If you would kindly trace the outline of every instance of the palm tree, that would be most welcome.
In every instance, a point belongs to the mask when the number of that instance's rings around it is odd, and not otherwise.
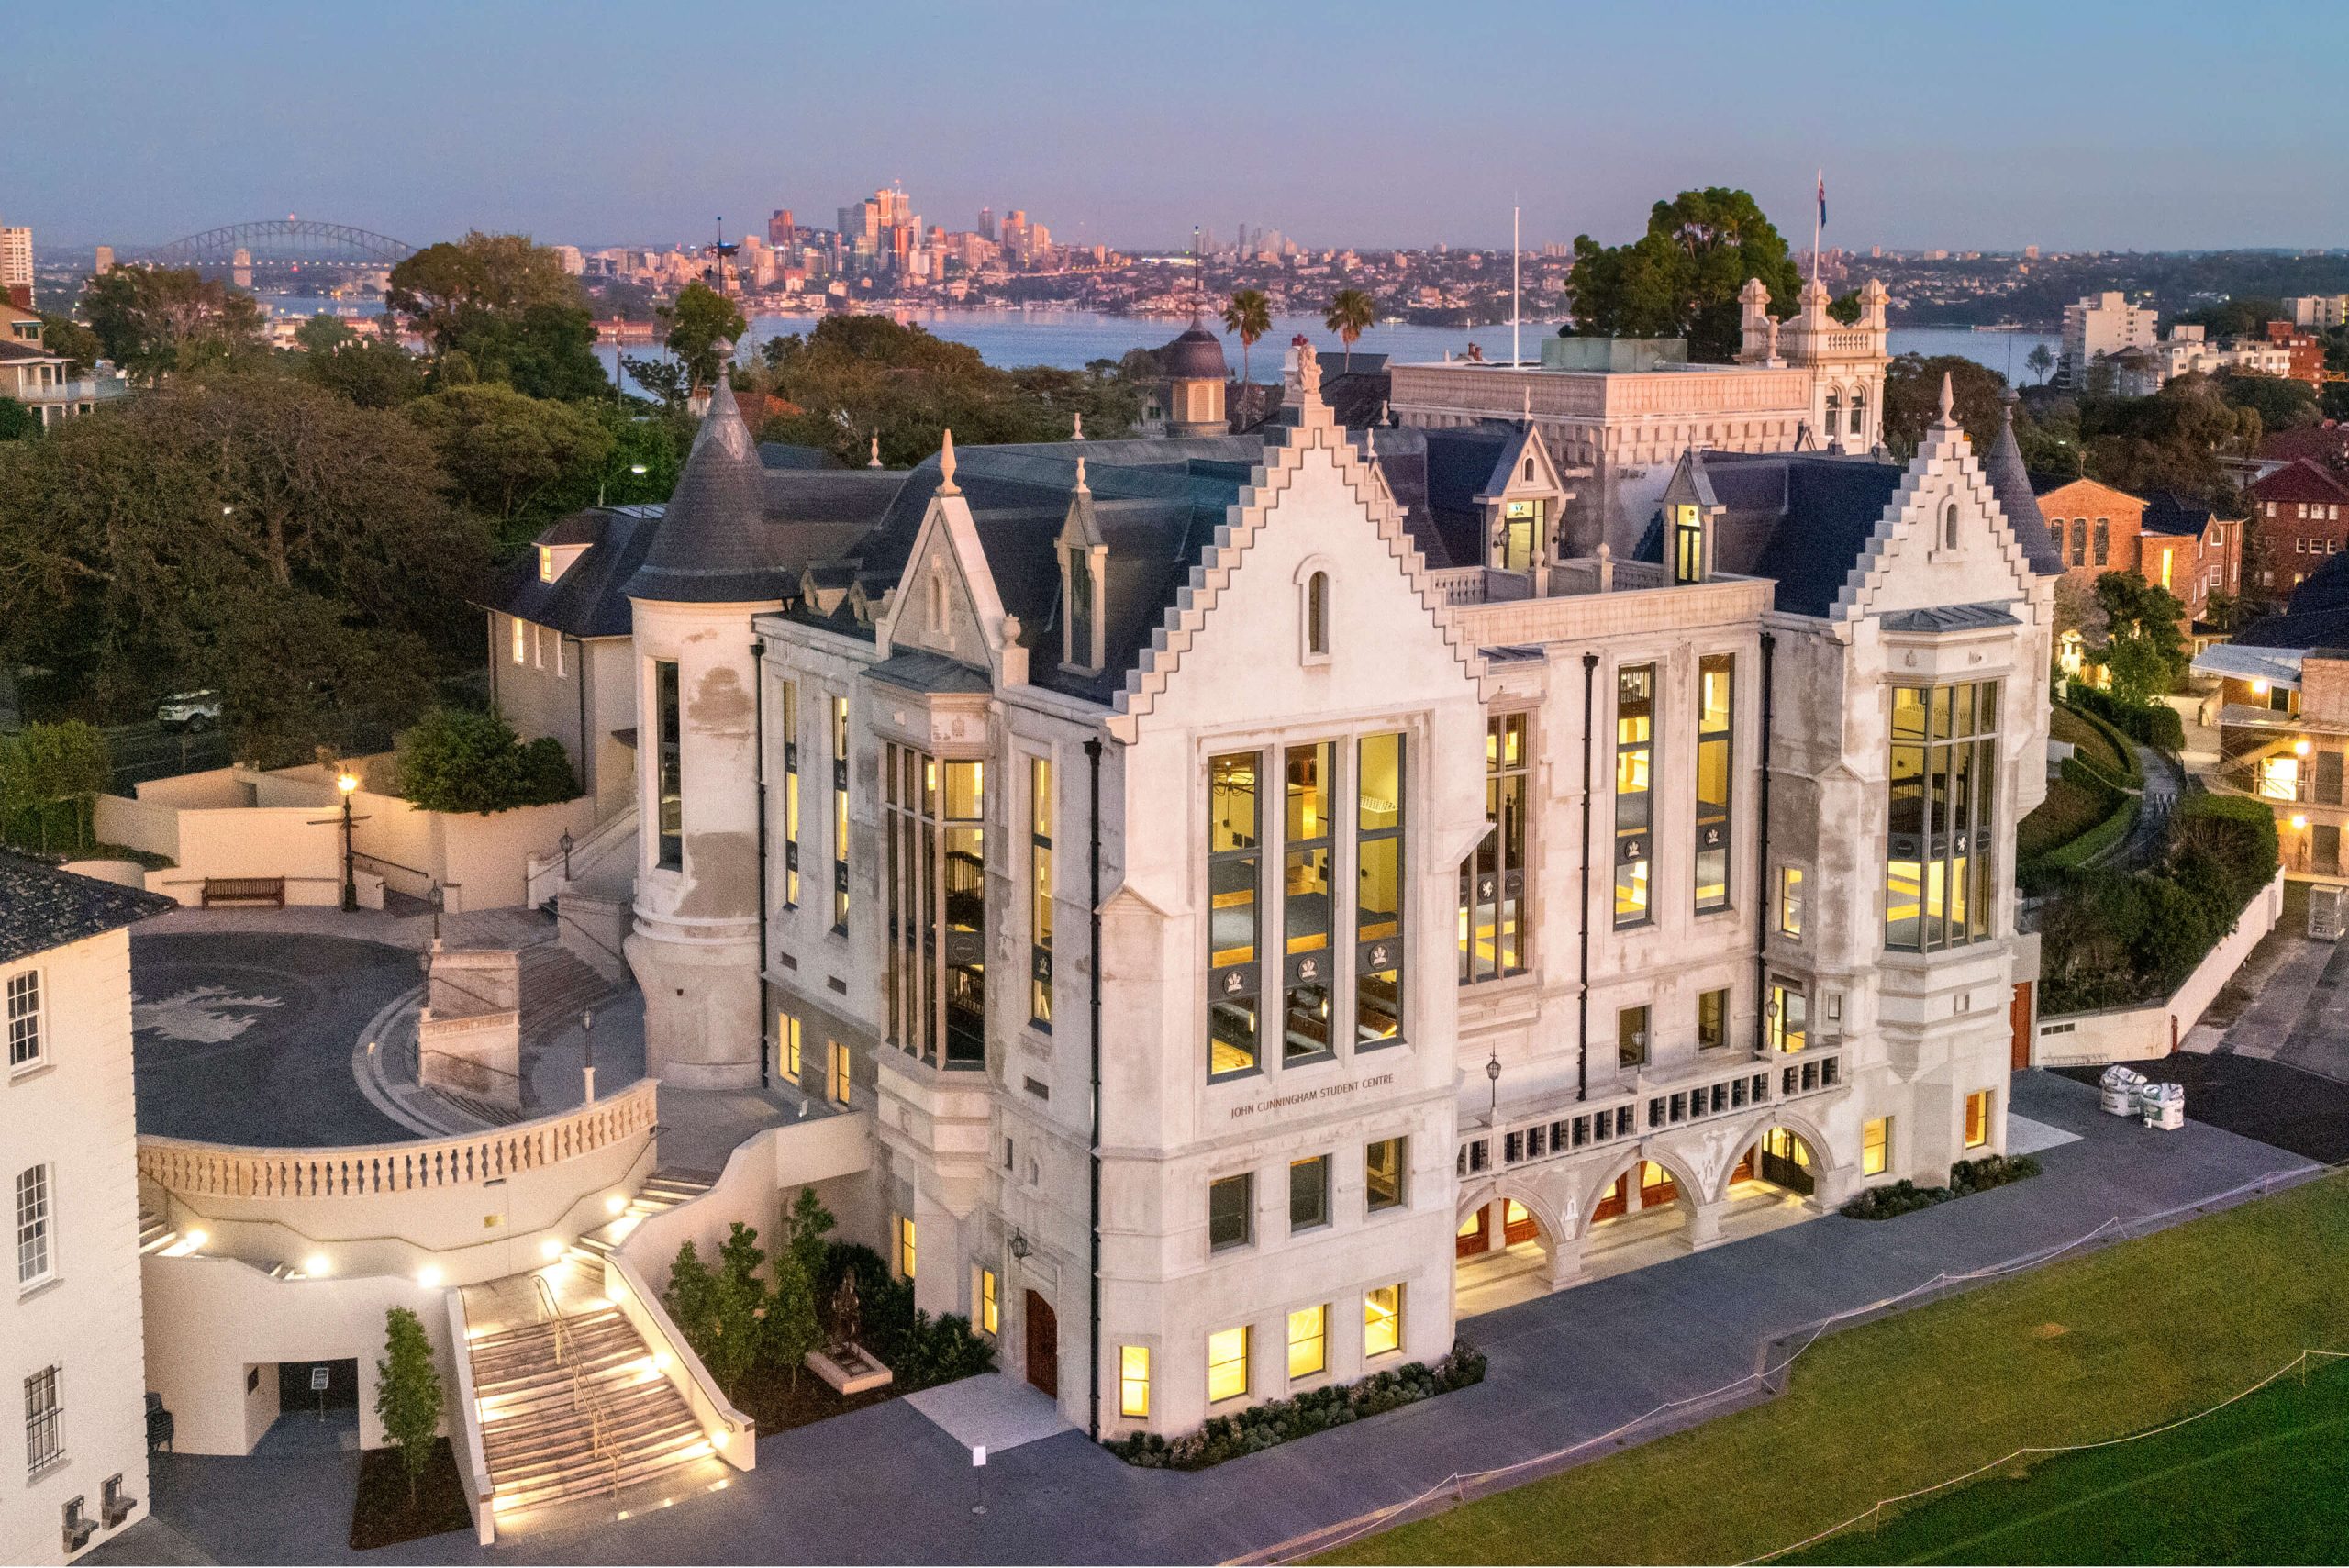
[[[1249,373],[1249,351],[1253,343],[1270,331],[1271,318],[1268,297],[1260,290],[1244,289],[1235,293],[1222,313],[1222,321],[1226,330],[1237,334],[1242,345],[1242,421],[1246,421],[1252,400],[1252,384]]]
[[[1345,347],[1344,372],[1351,373],[1351,347],[1376,319],[1375,303],[1364,291],[1348,288],[1339,291],[1333,297],[1324,323],[1327,328],[1339,334]]]

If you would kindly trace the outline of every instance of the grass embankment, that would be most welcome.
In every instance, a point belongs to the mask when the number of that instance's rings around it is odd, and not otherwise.
[[[1738,1562],[1778,1550],[1861,1513],[1880,1498],[1943,1482],[2026,1445],[2098,1441],[2173,1420],[2234,1395],[2309,1348],[2349,1349],[2349,1180],[2333,1178],[1823,1339],[1795,1365],[1787,1391],[1778,1398],[1568,1472],[1339,1548],[1321,1561],[1345,1562]],[[2079,1510],[2071,1561],[2122,1561],[2116,1510]],[[2159,1555],[2181,1561],[2225,1560],[2223,1540],[2168,1540]],[[2212,1451],[2204,1421],[2177,1435],[2185,1456]],[[1976,1558],[2009,1561],[2021,1547],[2002,1540]],[[2221,1514],[2176,1513],[2177,1529]],[[2313,1503],[2295,1491],[2290,1507]]]
[[[2049,783],[2044,799],[2018,824],[2015,852],[2019,862],[2028,862],[2083,836],[2119,807],[2111,795],[2071,779],[2060,777]]]
[[[2137,771],[2133,759],[2123,752],[2113,738],[2113,733],[2081,713],[2059,704],[2050,706],[2050,739],[2075,746],[2076,753],[2115,782],[2125,784]]]

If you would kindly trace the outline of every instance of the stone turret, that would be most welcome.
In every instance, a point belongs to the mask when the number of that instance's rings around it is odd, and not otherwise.
[[[2045,576],[2059,575],[2065,571],[2060,550],[2053,539],[2031,484],[2013,428],[2013,414],[2020,398],[2012,386],[2002,389],[2000,432],[1984,460],[1985,473],[2016,539],[2035,573]]]
[[[706,417],[643,563],[629,583],[637,663],[639,858],[632,929],[624,950],[645,996],[647,1073],[681,1088],[755,1086],[763,1052],[755,705],[758,681],[750,619],[780,606],[790,588],[770,558],[763,516],[763,469],[728,380],[719,376]]]

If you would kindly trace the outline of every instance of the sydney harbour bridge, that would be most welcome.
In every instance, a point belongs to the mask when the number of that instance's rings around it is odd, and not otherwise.
[[[417,249],[404,241],[358,227],[287,217],[227,225],[148,249],[123,251],[117,262],[196,269],[207,275],[223,275],[243,287],[284,288],[338,284],[383,286],[383,273]]]

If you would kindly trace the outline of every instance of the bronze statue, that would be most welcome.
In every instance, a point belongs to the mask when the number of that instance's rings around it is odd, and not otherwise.
[[[836,1348],[843,1350],[854,1343],[860,1328],[860,1307],[853,1271],[844,1273],[831,1302],[831,1315]]]

